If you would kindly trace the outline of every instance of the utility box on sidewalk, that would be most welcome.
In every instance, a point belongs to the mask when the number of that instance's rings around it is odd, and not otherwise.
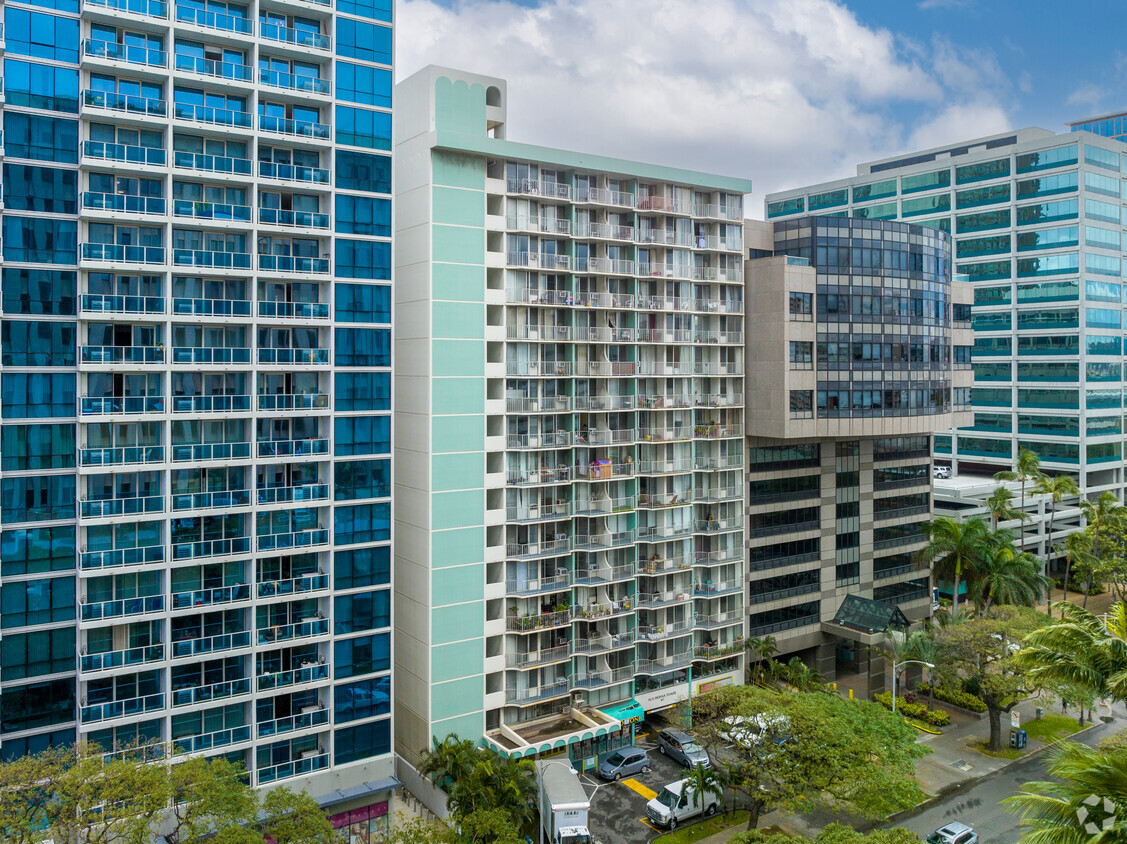
[[[1024,729],[1010,729],[1010,748],[1022,749],[1026,746],[1027,734]]]

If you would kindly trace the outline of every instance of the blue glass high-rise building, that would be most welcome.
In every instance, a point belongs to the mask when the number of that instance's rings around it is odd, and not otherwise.
[[[392,0],[50,0],[4,4],[3,223],[0,514],[0,753],[9,758],[61,742],[153,740],[181,752],[228,756],[245,763],[256,786],[284,783],[368,805],[390,786],[390,373]]]

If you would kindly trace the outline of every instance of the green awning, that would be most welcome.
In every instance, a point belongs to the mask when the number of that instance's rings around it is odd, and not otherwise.
[[[623,726],[642,721],[645,715],[643,707],[636,700],[632,699],[628,701],[601,709],[600,711],[607,715],[620,721]]]

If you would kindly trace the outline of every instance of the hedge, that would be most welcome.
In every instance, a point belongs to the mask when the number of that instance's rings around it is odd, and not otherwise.
[[[942,710],[928,709],[925,704],[908,702],[904,697],[898,696],[896,706],[897,713],[908,717],[917,719],[930,725],[940,727],[949,725],[951,720],[950,714]],[[892,696],[890,692],[885,692],[874,695],[874,699],[888,709],[892,709]]]
[[[980,697],[961,690],[951,690],[941,686],[937,686],[934,691],[935,698],[939,700],[973,712],[980,713],[986,712],[988,707]],[[928,684],[922,682],[916,685],[916,693],[925,697],[929,694],[930,688]]]

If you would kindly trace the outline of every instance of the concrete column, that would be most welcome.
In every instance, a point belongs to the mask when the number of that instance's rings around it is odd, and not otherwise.
[[[835,640],[818,645],[814,650],[813,667],[829,682],[836,681],[836,652],[837,644]]]
[[[870,696],[886,691],[886,661],[884,656],[874,648],[869,648],[868,671],[869,692]]]

